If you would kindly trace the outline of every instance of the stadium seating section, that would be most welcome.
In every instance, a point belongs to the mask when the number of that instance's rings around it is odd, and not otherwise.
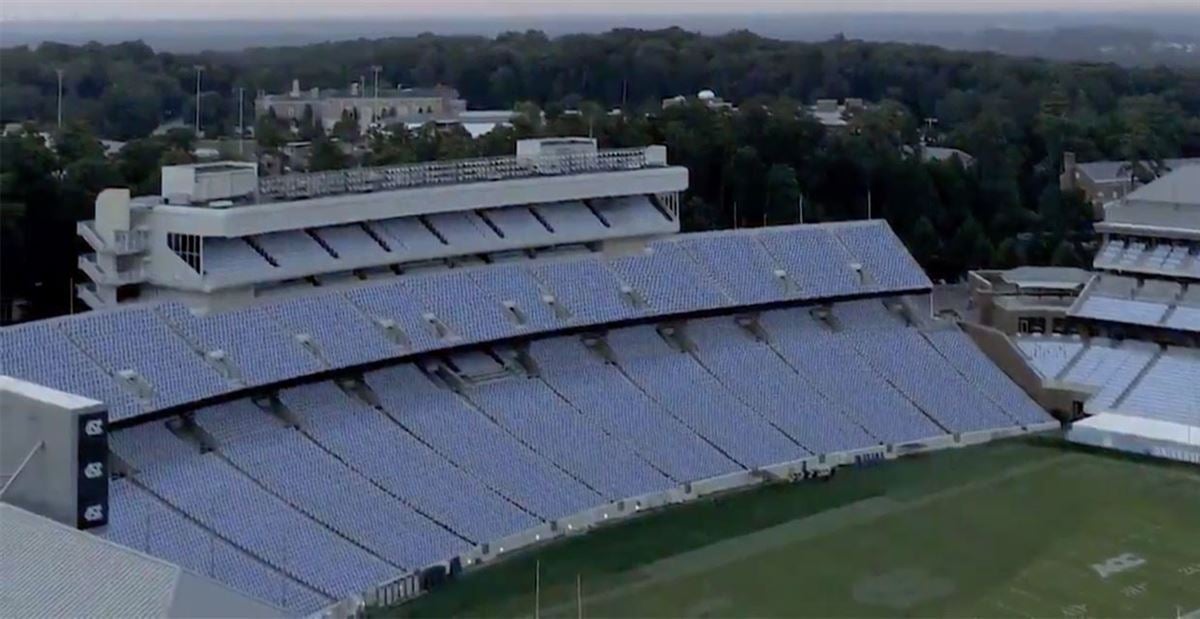
[[[1092,414],[1110,412],[1196,425],[1200,423],[1200,358],[1194,349],[1162,346],[1134,340],[1117,341],[1105,338],[1084,339],[1078,336],[1023,336],[1017,338],[1016,343],[1028,362],[1043,378],[1082,386],[1093,393],[1085,404],[1085,411]]]
[[[614,237],[677,233],[679,225],[645,195],[585,202],[578,201],[527,206],[517,206],[386,219],[358,224],[310,228],[235,238],[204,238],[202,272],[207,282],[226,286],[263,280],[278,280],[389,265],[398,265],[448,257],[532,247],[546,247],[603,240]]]
[[[1200,282],[1184,284],[1170,281],[1151,279],[1138,280],[1134,277],[1106,273],[1095,276],[1070,310],[1072,316],[1111,322],[1194,332],[1200,332]]]
[[[856,222],[681,237],[657,242],[639,255],[605,258],[591,255],[408,275],[347,290],[316,291],[303,298],[199,317],[179,304],[140,305],[0,330],[3,371],[22,379],[53,381],[55,387],[107,401],[114,421],[243,389],[293,379],[319,371],[344,368],[441,348],[633,318],[770,303],[929,288],[930,283],[883,222]],[[277,264],[307,260],[316,252],[329,253],[314,236],[298,232],[257,237],[256,242],[224,241],[206,246],[246,269],[273,268],[258,251],[274,252]],[[426,227],[410,222],[380,227],[377,236],[405,244],[438,242]],[[588,218],[603,226],[593,210],[581,205],[545,219],[553,225],[572,227]],[[49,369],[20,351],[38,348],[61,351],[65,365]],[[341,237],[363,240],[365,228],[331,227],[321,239],[332,249]],[[617,217],[632,215],[629,200],[600,204],[592,209]],[[455,234],[484,233],[475,219],[462,219]]]
[[[1,372],[103,400],[122,427],[112,434],[110,447],[124,476],[113,482],[111,523],[99,535],[180,564],[298,616],[439,562],[604,505],[670,491],[687,494],[695,482],[791,462],[981,431],[1043,426],[1051,420],[955,327],[916,316],[890,295],[929,289],[930,283],[884,223],[863,222],[698,235],[657,241],[635,255],[603,256],[591,253],[404,275],[221,313],[198,315],[179,304],[144,304],[0,330]],[[257,269],[416,247],[498,237],[522,226],[562,235],[660,214],[631,199],[442,216],[274,235],[212,244],[231,264],[253,259]],[[1046,371],[1114,383],[1112,399],[1163,412],[1197,360],[1139,349],[1139,361],[1111,371],[1089,361],[1126,348],[1077,345],[1046,360]],[[1146,364],[1162,366],[1162,378],[1129,388]],[[176,414],[144,421],[137,416],[173,407]]]
[[[1095,257],[1094,263],[1095,269],[1128,272],[1133,272],[1193,279],[1200,279],[1200,243],[1190,242],[1168,242],[1163,240],[1130,238],[1126,239],[1115,238],[1106,241]]]
[[[240,399],[190,412],[185,421],[153,421],[117,431],[113,436],[113,452],[133,468],[133,474],[116,482],[113,523],[101,534],[172,561],[187,553],[185,543],[203,550],[179,561],[291,612],[307,612],[355,591],[503,538],[602,504],[683,486],[690,482],[823,454],[922,440],[968,430],[992,430],[1045,423],[1051,419],[1000,373],[957,328],[912,325],[877,298],[834,304],[827,317],[806,307],[766,310],[756,317],[716,317],[618,328],[604,334],[560,335],[532,341],[526,365],[515,365],[503,346],[442,368],[410,362],[275,391],[274,398]],[[1148,401],[1172,389],[1168,384],[1148,386]],[[446,377],[451,366],[461,380]]]

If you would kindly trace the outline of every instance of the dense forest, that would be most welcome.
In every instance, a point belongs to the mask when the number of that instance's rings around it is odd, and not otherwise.
[[[188,129],[148,137],[162,121],[192,118],[196,65],[203,65],[202,124],[209,137],[229,135],[236,122],[236,89],[284,91],[294,77],[306,85],[341,87],[381,64],[385,84],[454,85],[473,108],[515,108],[521,113],[511,127],[474,139],[464,132],[395,128],[386,135],[337,135],[365,140],[365,156],[348,157],[325,136],[315,135],[313,166],[319,169],[510,153],[516,138],[537,135],[595,135],[604,147],[667,144],[672,162],[689,167],[692,183],[684,204],[687,229],[793,223],[803,195],[805,221],[849,219],[871,215],[887,219],[935,278],[955,278],[969,268],[1037,263],[1082,264],[1088,259],[1091,213],[1080,196],[1060,193],[1057,183],[1063,151],[1076,151],[1081,161],[1103,158],[1148,161],[1200,154],[1200,72],[1050,62],[898,44],[879,44],[839,39],[815,44],[776,41],[741,32],[712,38],[672,29],[549,38],[538,32],[510,33],[494,38],[432,36],[184,55],[159,53],[139,43],[4,49],[0,71],[0,120],[52,128],[56,113],[57,69],[63,69],[66,121],[51,150],[32,132],[4,137],[0,158],[0,204],[3,218],[2,297],[28,299],[33,317],[68,312],[75,259],[74,220],[90,217],[91,201],[101,187],[126,184],[139,193],[155,191],[159,164],[189,160],[194,137]],[[819,98],[859,97],[874,104],[843,130],[829,130],[806,113],[803,105]],[[714,110],[698,103],[662,110],[661,99],[710,88],[738,106],[737,112]],[[960,148],[974,156],[974,163],[924,161],[912,154],[922,134],[932,143]],[[130,140],[116,156],[105,157],[98,138]],[[269,147],[276,127],[260,122],[258,136]]]

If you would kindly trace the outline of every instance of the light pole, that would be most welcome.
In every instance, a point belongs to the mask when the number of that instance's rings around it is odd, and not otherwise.
[[[58,67],[55,71],[57,76],[57,95],[57,128],[61,131],[63,116],[63,85],[64,69]]]
[[[201,74],[204,67],[201,65],[193,65],[196,73],[195,115],[195,131],[198,139],[199,138],[201,129],[200,122],[201,114],[200,116],[201,102],[200,94],[201,84]]]
[[[379,75],[383,67],[379,65],[372,65],[372,69],[374,76],[374,86],[372,116],[372,120],[374,123],[376,117],[379,113]]]
[[[243,105],[244,97],[244,87],[238,87],[238,136],[239,156],[244,155],[244,136],[245,138],[244,125]]]

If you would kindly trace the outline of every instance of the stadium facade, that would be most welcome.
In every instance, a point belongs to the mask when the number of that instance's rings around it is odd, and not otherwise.
[[[78,229],[95,251],[80,260],[93,282],[79,290],[95,311],[0,330],[1,373],[20,379],[3,406],[5,501],[165,561],[288,615],[349,612],[363,603],[391,603],[416,594],[470,566],[648,510],[766,481],[826,475],[834,468],[1060,427],[953,323],[937,320],[929,312],[931,283],[884,221],[864,221],[679,235],[679,193],[687,187],[686,170],[668,165],[663,147],[603,152],[588,139],[522,141],[515,157],[257,179],[252,169],[231,164],[165,169],[162,195],[145,199],[110,190],[97,199],[96,218]],[[38,488],[70,488],[68,503],[48,509]],[[40,591],[6,592],[35,608]]]
[[[1025,383],[1044,405],[1078,419],[1068,435],[1079,442],[1200,464],[1200,166],[1184,166],[1106,206],[1103,220],[1095,225],[1102,241],[1091,272],[1079,279],[1078,273],[1044,268],[1038,278],[1022,272],[1007,275],[1022,280],[1018,293],[986,302],[992,325],[1012,334],[1011,350],[996,340],[989,348],[994,358],[1013,360],[1005,369],[1019,376],[1017,365],[1027,365],[1034,377]],[[990,293],[1003,291],[995,274],[979,278]]]

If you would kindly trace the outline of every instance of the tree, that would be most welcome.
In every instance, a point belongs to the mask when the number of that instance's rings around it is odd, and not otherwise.
[[[309,163],[309,170],[316,171],[334,170],[346,168],[349,164],[349,160],[338,143],[328,138],[323,137],[313,141]]]
[[[269,114],[258,117],[255,122],[255,139],[260,146],[267,148],[277,148],[282,146],[288,142],[287,128],[273,114]]]
[[[342,113],[341,118],[335,123],[331,130],[331,136],[348,143],[356,142],[360,136],[360,132],[359,121],[355,113],[347,110]]]
[[[1055,247],[1050,259],[1051,266],[1068,267],[1079,267],[1084,266],[1084,262],[1073,243],[1063,239]]]
[[[923,215],[917,221],[913,228],[908,245],[910,251],[922,265],[929,265],[940,252],[941,240],[931,221]]]
[[[766,186],[767,196],[765,218],[766,223],[775,225],[798,222],[799,217],[799,209],[800,190],[794,169],[790,166],[778,163],[771,165],[767,173]]]
[[[765,192],[765,167],[754,146],[742,146],[736,150],[728,165],[727,175],[731,180],[732,200],[737,212],[735,226],[742,226],[748,223],[755,225],[761,224],[764,212]]]
[[[973,218],[969,218],[960,226],[951,239],[948,246],[951,263],[959,275],[968,270],[987,268],[991,263],[995,253],[992,245],[981,225]]]

